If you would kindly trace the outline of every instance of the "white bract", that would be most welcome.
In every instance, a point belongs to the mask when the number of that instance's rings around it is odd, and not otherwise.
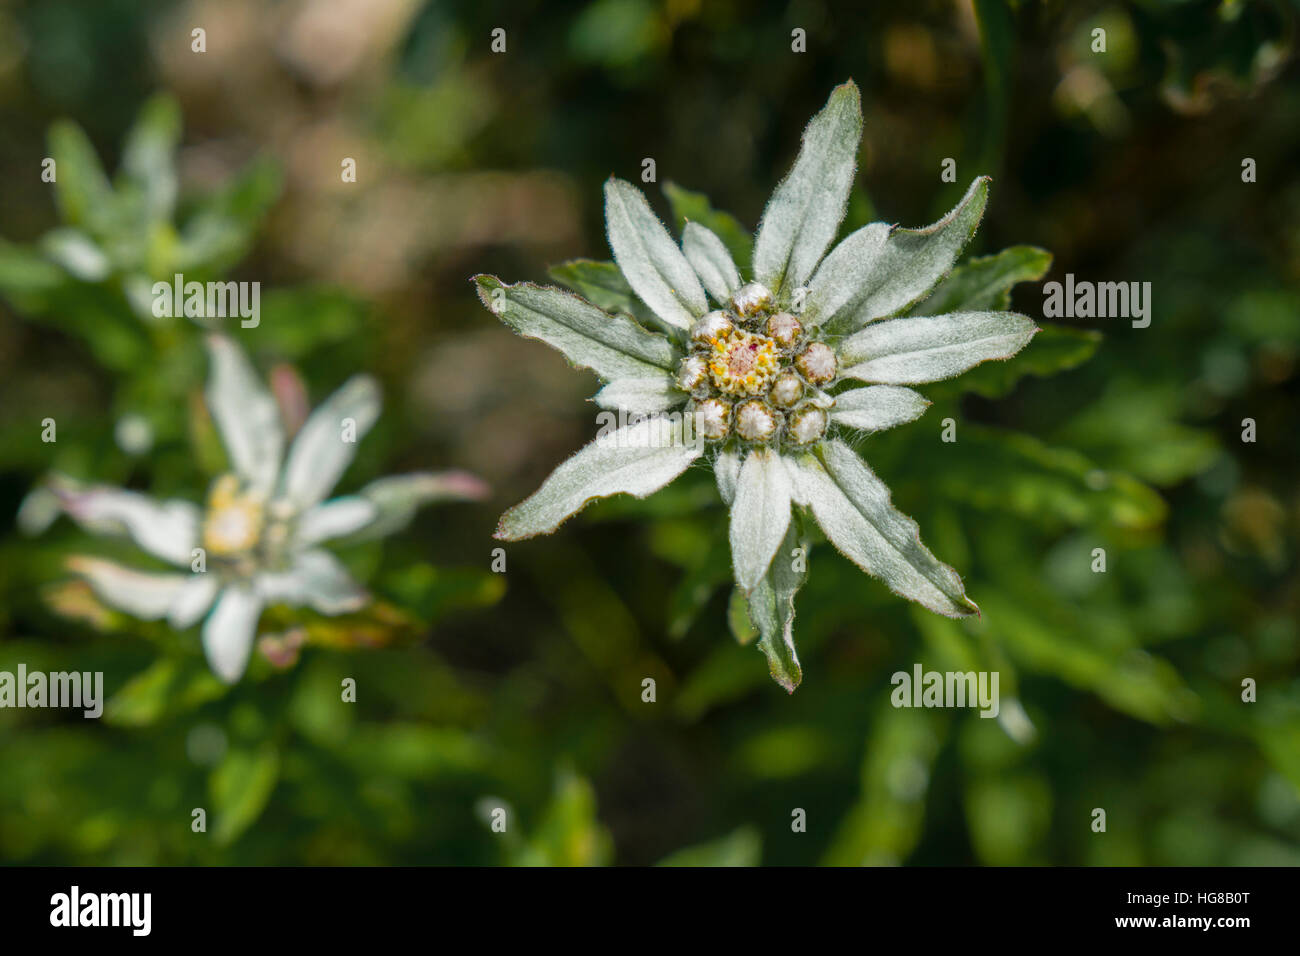
[[[245,671],[263,607],[278,604],[309,608],[329,616],[358,611],[370,598],[323,543],[332,539],[382,536],[404,527],[421,504],[440,499],[482,498],[485,488],[477,478],[461,472],[405,474],[375,480],[355,494],[326,499],[355,456],[356,445],[375,422],[382,406],[379,385],[367,375],[350,379],[309,416],[285,452],[286,437],[277,403],[240,350],[228,337],[209,337],[210,373],[204,398],[228,454],[231,471],[213,482],[204,508],[184,499],[156,500],[140,493],[107,486],[85,486],[57,475],[49,484],[63,511],[89,532],[127,536],[148,553],[184,572],[156,572],[133,569],[96,557],[75,557],[68,563],[106,603],[141,619],[163,619],[179,630],[203,621],[202,643],[211,668],[224,681],[235,682]]]
[[[635,186],[614,178],[605,184],[608,238],[618,268],[638,306],[613,315],[563,290],[476,276],[480,296],[489,309],[522,335],[542,339],[607,382],[595,398],[598,405],[652,418],[602,437],[560,466],[535,494],[502,516],[496,536],[512,540],[550,532],[592,500],[618,493],[648,496],[707,454],[729,510],[732,565],[775,679],[792,692],[802,676],[792,640],[793,601],[804,575],[800,517],[809,512],[839,551],[898,594],[952,618],[977,612],[958,575],[921,544],[916,523],[892,506],[888,489],[837,434],[842,430],[875,432],[917,419],[930,403],[907,386],[952,377],[985,360],[1010,358],[1038,331],[1028,317],[1004,311],[959,312],[923,317],[895,317],[927,295],[950,270],[983,216],[989,179],[977,178],[955,209],[930,227],[914,230],[874,222],[850,234],[831,250],[851,192],[862,125],[858,90],[851,82],[837,88],[806,129],[798,159],[770,199],[756,233],[749,273],[743,273],[718,235],[698,222],[686,223],[680,248]],[[595,287],[609,289],[609,275],[590,263]]]

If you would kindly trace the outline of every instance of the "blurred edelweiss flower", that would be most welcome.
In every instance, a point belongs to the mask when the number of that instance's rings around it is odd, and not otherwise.
[[[332,539],[383,536],[405,527],[418,507],[433,500],[482,498],[486,489],[478,479],[463,472],[417,473],[377,479],[355,494],[325,499],[354,458],[356,445],[377,419],[382,404],[378,384],[369,376],[355,375],[309,416],[285,453],[286,434],[276,402],[235,342],[216,335],[209,337],[210,373],[205,398],[234,470],[214,480],[204,508],[186,500],[157,501],[139,493],[106,486],[85,486],[57,475],[50,484],[62,510],[89,532],[129,536],[142,550],[186,572],[157,573],[131,569],[100,558],[82,556],[71,559],[68,566],[87,581],[101,600],[142,619],[163,619],[179,630],[203,620],[202,643],[213,672],[232,683],[245,671],[263,607],[276,604],[310,608],[329,616],[358,611],[371,599],[323,543]]]
[[[862,122],[858,90],[851,81],[837,88],[805,130],[797,162],[770,199],[759,225],[748,282],[718,235],[695,221],[685,224],[680,250],[637,188],[614,178],[604,185],[608,236],[618,270],[647,311],[612,315],[565,291],[481,275],[475,280],[485,305],[520,334],[543,340],[608,382],[594,398],[600,406],[644,417],[594,441],[560,466],[535,494],[503,515],[496,536],[510,541],[550,532],[592,500],[621,492],[643,497],[668,484],[707,451],[729,511],[733,568],[775,679],[792,692],[802,677],[792,638],[793,599],[804,578],[803,512],[809,511],[838,550],[898,594],[952,618],[977,612],[958,575],[921,544],[916,523],[891,505],[889,490],[837,433],[843,429],[870,433],[915,420],[930,403],[906,386],[952,377],[985,360],[1010,358],[1038,331],[1029,318],[1000,310],[890,319],[923,297],[946,275],[979,223],[987,199],[988,177],[978,178],[955,209],[932,226],[913,231],[875,222],[855,231],[827,253],[843,218],[855,171]]]

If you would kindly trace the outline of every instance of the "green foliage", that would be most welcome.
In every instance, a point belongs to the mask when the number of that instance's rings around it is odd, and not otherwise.
[[[149,49],[158,26],[152,5],[86,11],[82,22],[16,4],[8,70],[5,237],[0,243],[0,511],[40,517],[28,494],[53,471],[199,502],[229,462],[203,398],[205,326],[151,315],[150,284],[171,278],[263,280],[261,326],[233,332],[288,406],[315,404],[360,369],[383,381],[385,413],[340,487],[447,463],[481,472],[496,488],[490,504],[429,509],[388,543],[349,542],[338,555],[377,599],[364,612],[337,617],[272,607],[247,677],[227,687],[205,665],[198,633],[113,611],[65,570],[73,554],[128,560],[131,549],[59,521],[32,537],[11,520],[0,526],[0,669],[102,671],[106,703],[99,721],[70,710],[0,708],[0,858],[14,864],[349,865],[861,864],[1300,865],[1300,630],[1296,623],[1295,380],[1298,355],[1295,12],[1285,4],[975,5],[975,34],[946,7],[845,6],[815,60],[789,55],[789,24],[736,6],[613,2],[548,10],[502,58],[486,51],[492,12],[474,5],[425,5],[380,31],[359,6],[343,35],[377,38],[356,61],[297,53],[291,69],[235,71],[200,87],[161,58],[125,70],[123,51]],[[847,561],[808,523],[808,577],[795,598],[803,685],[793,697],[770,681],[757,647],[782,621],[754,619],[727,563],[726,517],[704,460],[653,497],[605,500],[549,538],[505,545],[505,574],[493,568],[492,519],[592,436],[591,382],[489,325],[466,278],[478,269],[553,279],[611,315],[654,321],[611,261],[593,193],[607,176],[638,181],[640,157],[657,158],[659,183],[645,190],[675,239],[689,222],[709,228],[750,280],[752,231],[808,117],[847,76],[862,88],[865,141],[839,240],[871,221],[925,223],[955,205],[972,178],[993,176],[976,247],[903,316],[1016,309],[1042,328],[1022,352],[920,390],[934,403],[904,427],[851,440],[981,612],[958,621],[907,605]],[[1041,281],[1076,277],[1153,282],[1153,322],[1041,320]],[[923,668],[1000,674],[1001,713],[891,707],[891,676]],[[286,62],[231,17],[222,24],[250,55]],[[337,182],[340,155],[359,156],[359,183]],[[942,157],[956,159],[960,183],[936,183]],[[1093,27],[1108,29],[1107,56],[1090,52]],[[1090,831],[1092,808],[1107,809],[1107,833]],[[39,441],[44,418],[57,420],[58,442]],[[1244,156],[1258,161],[1258,182],[1241,181]],[[56,160],[57,182],[39,181],[43,157]],[[144,422],[145,446],[118,438]]]

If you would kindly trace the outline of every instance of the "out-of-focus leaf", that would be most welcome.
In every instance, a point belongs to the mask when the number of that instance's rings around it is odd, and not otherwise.
[[[153,724],[163,717],[176,715],[224,695],[229,688],[214,676],[199,656],[188,658],[162,658],[132,678],[109,699],[105,707],[104,720],[110,724],[137,727]]]
[[[1084,456],[1072,450],[1050,447],[1027,435],[965,424],[935,473],[936,486],[950,498],[978,508],[1008,512],[1045,525],[1076,525],[1095,522],[1126,528],[1150,528],[1165,518],[1166,504],[1155,491],[1125,473],[1099,470]]]
[[[147,221],[169,220],[173,213],[178,187],[174,158],[181,136],[181,116],[179,106],[174,98],[161,93],[147,102],[127,136],[123,149],[121,171],[132,185],[140,191],[145,203]]]
[[[950,380],[933,385],[926,390],[929,396],[936,398],[968,392],[995,399],[1008,394],[1022,377],[1029,375],[1045,377],[1071,369],[1087,361],[1095,352],[1102,340],[1101,333],[1045,323],[1022,351],[1004,361],[984,363]]]
[[[947,734],[947,717],[941,712],[885,706],[876,711],[861,768],[862,794],[840,824],[823,860],[824,864],[843,866],[903,864],[920,839],[933,764]]]
[[[70,225],[83,227],[100,237],[109,229],[116,211],[116,199],[93,146],[83,130],[71,121],[59,121],[52,126],[49,133],[50,156],[55,162],[55,193],[64,222]]]
[[[523,848],[511,861],[513,866],[599,866],[609,862],[612,851],[612,840],[597,818],[594,790],[586,780],[566,768],[557,773],[555,792],[541,820]]]
[[[671,205],[675,220],[676,230],[680,235],[687,222],[697,222],[711,230],[722,240],[743,276],[748,273],[752,255],[752,236],[733,215],[714,209],[705,194],[684,189],[672,181],[664,183],[663,190]]]
[[[463,568],[439,568],[424,561],[407,565],[385,577],[383,583],[386,591],[422,623],[430,624],[452,611],[490,606],[498,601],[505,591],[505,575],[481,569]]]
[[[721,838],[678,850],[658,862],[657,866],[672,867],[753,867],[761,864],[762,837],[754,827],[743,826]]]
[[[1053,256],[1045,250],[1030,246],[1012,246],[992,256],[973,258],[957,267],[923,300],[908,311],[911,315],[929,316],[958,311],[996,311],[1010,308],[1011,288],[1018,283],[1040,280],[1050,268]]]
[[[976,626],[988,628],[990,635],[1027,671],[1048,674],[1079,688],[1092,691],[1117,709],[1154,724],[1167,724],[1192,718],[1199,704],[1171,664],[1135,646],[1103,645],[1092,636],[1088,620],[1077,613],[1052,605],[1036,608],[1034,596],[1015,598],[998,590],[986,589],[981,591],[984,614]]]
[[[1184,397],[1184,389],[1133,380],[1117,380],[1098,398],[1069,420],[1055,435],[1057,439],[1158,485],[1174,484],[1209,467],[1219,453],[1219,444],[1212,432],[1187,426],[1178,421]]]
[[[219,845],[229,845],[254,823],[264,810],[279,777],[280,754],[274,745],[268,743],[255,748],[233,748],[211,775],[210,791],[214,812],[212,824],[213,840]]]

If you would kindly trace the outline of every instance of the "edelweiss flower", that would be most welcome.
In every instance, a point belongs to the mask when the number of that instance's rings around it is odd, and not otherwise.
[[[376,421],[382,404],[378,384],[367,375],[351,378],[306,420],[285,455],[285,434],[277,405],[239,348],[228,338],[213,335],[208,341],[211,369],[205,398],[234,470],[213,481],[205,508],[184,500],[157,501],[139,493],[103,486],[84,487],[60,477],[50,483],[65,512],[90,532],[128,535],[140,548],[187,573],[156,573],[130,569],[99,558],[79,557],[69,563],[105,602],[141,619],[164,619],[183,630],[205,617],[201,639],[212,670],[227,683],[237,681],[246,667],[261,612],[266,605],[308,606],[327,616],[354,612],[370,598],[322,543],[343,536],[379,537],[403,528],[421,504],[442,498],[481,498],[486,490],[478,479],[461,472],[411,474],[377,479],[355,494],[324,500],[354,458],[356,443]]]
[[[594,398],[599,405],[646,417],[594,441],[558,468],[535,494],[502,516],[496,536],[511,540],[549,532],[592,500],[622,492],[643,497],[662,487],[707,453],[730,512],[730,540],[735,579],[745,595],[775,679],[792,692],[802,676],[792,640],[793,599],[803,579],[801,520],[806,510],[843,554],[902,596],[953,618],[976,612],[957,574],[921,545],[916,523],[891,506],[889,490],[838,435],[842,431],[874,432],[915,420],[930,403],[906,386],[952,377],[988,359],[1006,359],[1025,346],[1037,330],[1027,317],[1006,312],[965,312],[891,319],[924,297],[948,272],[983,216],[989,179],[977,178],[955,210],[937,223],[916,231],[874,222],[849,235],[827,253],[842,221],[855,170],[862,123],[858,90],[851,82],[837,88],[807,127],[795,165],[769,201],[756,234],[751,272],[744,277],[720,237],[699,223],[687,222],[679,249],[638,188],[613,178],[604,186],[608,236],[618,270],[639,301],[633,314],[612,315],[565,291],[477,276],[478,293],[488,308],[521,334],[543,340],[608,382]]]

